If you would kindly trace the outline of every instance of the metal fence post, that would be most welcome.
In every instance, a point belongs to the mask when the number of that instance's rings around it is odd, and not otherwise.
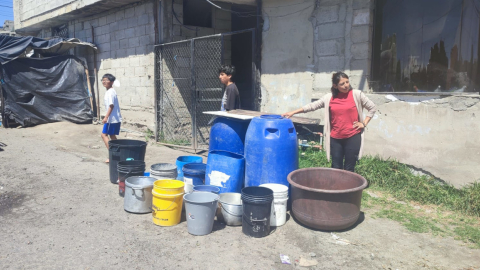
[[[197,144],[197,136],[196,131],[197,127],[196,123],[197,101],[196,85],[195,62],[195,39],[191,39],[191,57],[190,61],[191,67],[191,83],[192,105],[192,145],[195,152],[196,154]]]

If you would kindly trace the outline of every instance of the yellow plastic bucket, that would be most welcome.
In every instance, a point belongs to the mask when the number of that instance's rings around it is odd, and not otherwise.
[[[160,226],[172,226],[176,225],[180,223],[183,204],[183,194],[184,196],[183,185],[180,193],[174,194],[164,194],[158,193],[155,189],[151,191],[153,196],[152,201],[152,211],[153,223]]]
[[[184,182],[177,180],[165,179],[161,179],[163,180],[158,180],[154,182],[154,185],[153,190],[160,194],[175,194],[184,193]]]

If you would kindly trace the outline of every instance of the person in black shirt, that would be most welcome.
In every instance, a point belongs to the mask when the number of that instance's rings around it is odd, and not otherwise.
[[[226,86],[224,95],[222,99],[221,110],[224,111],[228,111],[233,110],[240,109],[240,101],[239,92],[234,82],[235,68],[236,67],[228,65],[224,65],[219,68],[219,78],[222,84]]]

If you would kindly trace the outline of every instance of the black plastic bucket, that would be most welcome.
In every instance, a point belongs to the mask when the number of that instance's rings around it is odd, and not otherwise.
[[[117,166],[118,162],[127,160],[144,161],[146,150],[147,143],[143,141],[122,139],[120,140],[113,140],[109,141],[109,158],[110,162],[109,165],[110,181],[114,184],[116,184],[118,180],[118,175]]]
[[[143,161],[122,161],[117,163],[117,169],[118,175],[119,195],[124,198],[125,190],[125,181],[128,177],[137,176],[143,176],[145,169],[145,162]]]
[[[273,196],[273,192],[271,189],[262,187],[247,187],[242,189],[242,201],[243,207],[242,228],[242,232],[246,235],[257,238],[266,237],[270,232],[270,217],[272,208]]]

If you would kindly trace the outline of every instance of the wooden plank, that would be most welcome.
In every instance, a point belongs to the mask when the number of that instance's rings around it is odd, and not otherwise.
[[[295,117],[295,116],[290,118],[294,123],[301,124],[309,124],[316,125],[320,124],[320,119],[303,117]],[[231,110],[233,111],[228,111],[229,114],[233,114],[249,116],[253,116],[253,117],[267,114],[271,114],[273,113],[244,110]]]

